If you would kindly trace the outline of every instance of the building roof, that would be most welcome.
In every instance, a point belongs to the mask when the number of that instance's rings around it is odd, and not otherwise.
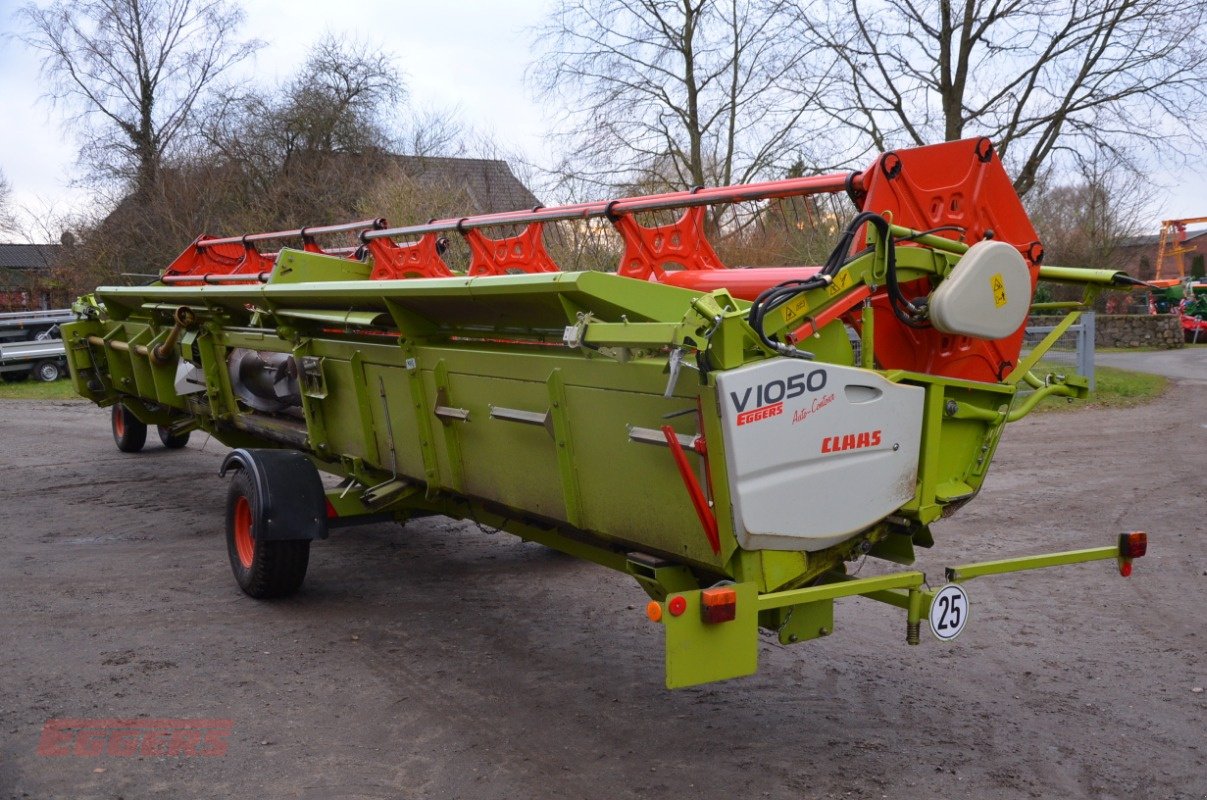
[[[7,269],[49,269],[58,262],[63,245],[57,244],[6,244],[0,243],[0,268]]]
[[[395,156],[396,161],[407,175],[421,182],[439,182],[453,188],[465,190],[474,208],[465,212],[481,214],[530,209],[541,203],[512,172],[506,161],[494,159],[485,159],[419,156]]]
[[[1121,242],[1121,246],[1126,247],[1146,247],[1158,245],[1160,240],[1160,234],[1149,234],[1140,236],[1126,238]],[[1187,230],[1185,241],[1189,242],[1207,234],[1207,228],[1195,230]]]

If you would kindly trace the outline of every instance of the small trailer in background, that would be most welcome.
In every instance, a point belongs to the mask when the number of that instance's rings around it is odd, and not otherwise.
[[[46,382],[54,381],[67,374],[65,350],[62,340],[58,338],[20,342],[0,343],[0,377],[6,382],[21,382],[32,376],[36,380]]]
[[[67,374],[65,351],[59,332],[59,325],[76,319],[71,309],[51,309],[0,313],[0,379],[6,382],[21,382],[31,377],[42,382],[51,382]]]
[[[0,313],[0,344],[36,340],[59,339],[58,328],[60,324],[73,321],[75,317],[70,308],[62,309],[35,310]]]

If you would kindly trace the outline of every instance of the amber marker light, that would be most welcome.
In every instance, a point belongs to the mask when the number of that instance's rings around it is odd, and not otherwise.
[[[716,587],[701,591],[701,611],[703,620],[708,623],[720,623],[734,620],[736,616],[736,606],[737,598],[736,591],[730,587]]]

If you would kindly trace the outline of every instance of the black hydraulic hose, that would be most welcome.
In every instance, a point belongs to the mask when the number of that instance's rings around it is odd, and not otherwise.
[[[866,223],[876,228],[887,248],[886,258],[887,290],[894,315],[903,323],[911,327],[925,327],[925,322],[920,318],[924,311],[905,298],[898,283],[894,242],[889,222],[881,215],[871,212],[861,212],[854,217],[843,232],[820,272],[810,278],[789,280],[772,287],[759,294],[748,312],[748,322],[766,347],[787,356],[811,359],[812,355],[769,337],[763,328],[766,314],[799,294],[829,285],[844,266],[868,251],[862,251],[853,256],[848,255],[857,232]]]

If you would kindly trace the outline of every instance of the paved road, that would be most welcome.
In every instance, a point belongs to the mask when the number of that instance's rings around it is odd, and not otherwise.
[[[1128,352],[1096,353],[1095,364],[1135,371],[1154,373],[1177,379],[1184,379],[1199,383],[1207,384],[1207,347],[1189,347],[1177,350],[1127,353]]]
[[[1180,380],[1185,380],[1195,384],[1207,385],[1207,347],[1188,347],[1177,350],[1095,353],[1095,365],[1158,374]],[[1069,352],[1051,353],[1046,357],[1055,360],[1074,360],[1074,354]]]

